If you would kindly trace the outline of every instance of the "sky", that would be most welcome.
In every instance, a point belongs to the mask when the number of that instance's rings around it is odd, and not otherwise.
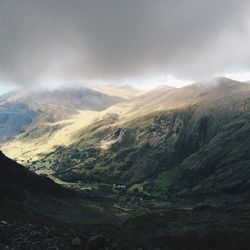
[[[85,85],[102,84],[128,84],[141,88],[147,88],[163,83],[179,87],[192,82],[219,75],[229,76],[238,80],[250,80],[250,1],[244,0],[108,0],[0,0],[0,93],[17,86],[26,87],[33,87],[42,85],[55,86],[62,84],[81,84]]]

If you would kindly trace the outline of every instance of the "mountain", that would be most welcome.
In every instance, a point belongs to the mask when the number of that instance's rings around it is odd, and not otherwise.
[[[161,110],[167,110],[172,109],[183,108],[198,103],[206,105],[215,101],[221,101],[231,95],[237,95],[241,94],[247,96],[249,92],[249,85],[245,83],[238,82],[224,77],[217,77],[212,79],[201,82],[198,82],[178,89],[164,85],[156,88],[138,97],[135,101],[133,109],[129,111],[134,113],[134,117],[156,111]]]
[[[145,92],[141,90],[140,90],[128,85],[114,86],[116,85],[109,85],[107,86],[99,86],[95,88],[94,89],[100,92],[104,93],[108,95],[120,97],[126,99],[130,99],[143,94]]]
[[[94,182],[111,184],[118,183],[128,186],[130,190],[141,188],[147,193],[156,197],[198,199],[208,200],[213,192],[222,197],[234,200],[237,196],[244,200],[248,194],[249,186],[247,176],[249,176],[248,142],[249,138],[250,85],[225,78],[217,78],[204,82],[200,82],[178,89],[166,86],[161,86],[142,95],[131,99],[129,109],[126,105],[128,101],[120,103],[96,114],[83,126],[78,117],[58,132],[51,132],[49,144],[55,148],[47,146],[48,140],[43,142],[47,148],[37,141],[30,135],[26,133],[24,137],[3,147],[6,152],[10,152],[30,166],[33,171],[50,175],[68,182]],[[124,107],[124,112],[114,113],[115,107]],[[61,141],[57,145],[52,143],[51,136],[54,142]],[[86,112],[81,115],[86,119]],[[78,128],[75,124],[81,124]]]
[[[161,86],[135,98],[114,105],[100,112],[85,111],[60,122],[45,124],[39,129],[31,130],[23,134],[17,140],[4,145],[3,149],[11,156],[20,160],[28,161],[40,160],[44,154],[53,152],[53,148],[60,146],[74,148],[79,144],[77,148],[81,151],[85,144],[89,147],[97,148],[98,153],[109,155],[112,145],[116,144],[123,138],[130,138],[131,142],[128,146],[129,148],[138,144],[146,144],[146,137],[152,137],[151,141],[164,140],[155,135],[160,124],[154,125],[154,120],[160,120],[161,112],[162,111],[163,116],[175,116],[176,111],[189,119],[180,117],[181,123],[185,122],[183,127],[192,128],[191,133],[199,133],[196,131],[200,120],[207,119],[211,124],[211,135],[215,135],[218,131],[235,117],[243,115],[249,109],[248,104],[250,89],[249,85],[226,78],[216,78],[208,81],[196,83],[179,89],[166,86]],[[142,132],[146,129],[142,126],[152,126],[152,132]],[[169,126],[163,121],[169,118],[164,118],[162,122],[165,127]],[[128,137],[126,133],[134,135]],[[163,132],[162,138],[166,137]],[[94,135],[97,130],[97,137]],[[125,135],[120,135],[119,131]],[[202,142],[196,142],[198,145]],[[136,137],[140,136],[140,140]]]
[[[13,91],[0,97],[0,140],[6,140],[19,134],[25,130],[30,132],[35,136],[40,136],[39,129],[44,133],[51,128],[46,124],[53,123],[66,119],[73,114],[77,114],[79,110],[100,111],[105,109],[123,100],[122,98],[105,94],[91,89],[80,87],[75,88],[61,88],[53,90],[47,90],[43,89],[24,91]]]
[[[108,183],[122,183],[132,188],[138,185],[153,195],[178,196],[202,193],[204,183],[216,183],[211,188],[217,193],[223,195],[235,185],[246,186],[243,193],[248,191],[248,167],[237,170],[241,166],[249,166],[247,154],[248,148],[250,97],[250,89],[249,85],[222,78],[211,83],[203,88],[201,83],[197,83],[178,90],[170,88],[154,92],[164,106],[163,99],[169,105],[169,109],[162,111],[155,111],[145,115],[141,113],[137,117],[126,120],[117,116],[107,116],[90,124],[78,132],[71,144],[65,147],[59,147],[35,162],[35,170],[51,171],[57,177],[70,182],[83,181],[89,182],[94,181]],[[179,108],[171,109],[171,102],[180,104]],[[144,104],[145,98],[149,104],[148,95],[139,98]],[[230,182],[221,181],[226,175]],[[223,166],[223,175],[219,174]],[[135,113],[139,109],[135,105]],[[239,170],[243,177],[238,176]],[[183,99],[186,103],[183,108]],[[240,191],[235,190],[238,196]],[[45,168],[42,162],[46,162]],[[187,179],[189,175],[192,180]]]
[[[44,210],[47,216],[61,223],[62,221],[83,226],[85,231],[100,228],[112,238],[112,244],[127,249],[143,248],[148,249],[231,249],[249,249],[250,223],[250,184],[249,180],[250,170],[249,146],[250,134],[250,85],[225,78],[215,78],[178,89],[166,86],[161,86],[150,91],[115,104],[101,111],[82,111],[61,121],[50,123],[56,129],[37,137],[26,131],[14,140],[4,144],[2,149],[24,162],[27,168],[38,174],[46,175],[62,185],[74,189],[77,194],[84,194],[84,198],[38,198],[38,204],[31,198],[32,211],[38,211],[45,217]]]
[[[41,89],[26,91],[25,90],[21,91],[13,92],[13,94],[6,94],[7,98],[4,98],[4,100],[11,103],[16,102],[20,102],[27,103],[32,109],[36,110],[48,108],[53,108],[60,107],[68,115],[73,110],[75,113],[77,109],[86,110],[102,110],[122,100],[121,98],[113,97],[109,95],[84,87],[78,87],[72,88],[62,87],[53,90]],[[60,119],[60,116],[56,117],[56,115],[53,120],[56,120]]]
[[[237,96],[247,96],[249,91],[249,85],[244,83],[237,82],[226,78],[216,78],[204,83],[197,83],[178,89],[167,86],[160,86],[152,90],[129,99],[120,101],[107,107],[103,106],[103,110],[84,110],[78,111],[72,105],[69,98],[64,97],[69,103],[64,108],[63,100],[60,109],[54,110],[58,106],[60,102],[54,95],[42,99],[49,100],[50,105],[45,108],[43,112],[37,113],[39,114],[28,127],[25,128],[25,133],[22,133],[19,138],[4,146],[5,152],[12,157],[25,162],[34,160],[38,158],[37,156],[44,153],[49,153],[54,147],[61,146],[66,146],[74,142],[73,137],[78,135],[82,129],[96,121],[105,119],[105,117],[116,116],[117,120],[116,123],[124,123],[156,111],[183,108],[198,103],[201,105],[208,106],[214,102],[223,102],[224,98],[228,98],[232,95]],[[74,95],[69,94],[74,100]],[[36,97],[39,101],[42,97]],[[59,120],[54,119],[56,115]],[[54,106],[50,104],[58,103]],[[84,99],[78,102],[84,102]],[[63,96],[67,96],[66,92]]]

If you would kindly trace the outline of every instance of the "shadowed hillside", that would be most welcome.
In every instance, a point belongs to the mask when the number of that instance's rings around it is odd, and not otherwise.
[[[25,199],[25,193],[28,192],[35,194],[43,193],[47,195],[58,197],[70,197],[70,191],[63,188],[57,184],[56,184],[49,178],[45,176],[40,176],[30,171],[24,167],[8,158],[0,151],[0,192],[1,200],[5,198],[16,200],[20,200]]]
[[[97,196],[92,195],[85,192],[77,192],[65,188],[55,183],[47,177],[43,176],[39,176],[31,172],[24,167],[8,158],[0,151],[0,249],[31,249],[33,250],[54,248],[61,249],[100,249],[104,246],[114,249],[108,237],[118,240],[119,233],[113,233],[119,228],[121,223],[118,214],[119,210],[113,207],[104,200]]]

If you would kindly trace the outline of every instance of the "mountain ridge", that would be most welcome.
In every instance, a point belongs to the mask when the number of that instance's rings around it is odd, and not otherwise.
[[[14,142],[5,143],[4,148],[8,154],[16,148],[24,147],[23,153],[30,151],[29,148],[33,148],[37,146],[27,143],[31,137],[35,143],[41,144],[39,148],[43,148],[42,140],[49,145],[60,146],[60,142],[52,135],[59,133],[57,137],[59,139],[67,130],[67,138],[65,145],[73,142],[75,136],[77,135],[88,126],[97,121],[101,121],[106,117],[114,114],[117,118],[112,126],[116,125],[119,126],[138,117],[141,117],[156,111],[179,109],[198,104],[203,107],[204,111],[202,112],[209,112],[209,110],[213,108],[214,104],[219,105],[230,105],[238,102],[242,103],[250,94],[250,85],[231,80],[227,83],[228,79],[224,77],[221,83],[222,87],[218,88],[216,84],[210,88],[204,89],[199,82],[179,89],[172,88],[172,87],[162,90],[156,89],[111,106],[103,111],[99,112],[83,112],[76,116],[71,116],[72,118],[67,119],[62,123],[51,123],[43,126],[44,120],[37,120],[32,126],[27,128],[27,132],[22,134],[18,140],[23,143],[20,145]],[[9,154],[13,158],[18,157],[20,161],[20,151],[15,154]],[[39,141],[35,142],[35,138],[39,138]],[[72,126],[66,125],[73,122]],[[70,134],[72,134],[72,138],[68,138]],[[244,110],[243,104],[240,104]],[[51,143],[49,139],[53,139]],[[49,144],[45,141],[49,140]],[[27,144],[27,150],[25,148]]]

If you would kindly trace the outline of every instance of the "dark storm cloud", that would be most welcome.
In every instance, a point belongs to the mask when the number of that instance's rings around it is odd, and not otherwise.
[[[231,70],[246,69],[250,64],[250,54],[248,47],[250,40],[249,5],[247,0],[178,0],[61,0],[0,0],[0,82],[8,82],[23,85],[31,85],[53,80],[74,82],[72,81],[84,82],[97,80],[108,81],[117,81],[127,78],[140,77],[152,74],[172,74],[179,78],[196,79],[214,74],[226,73]]]

